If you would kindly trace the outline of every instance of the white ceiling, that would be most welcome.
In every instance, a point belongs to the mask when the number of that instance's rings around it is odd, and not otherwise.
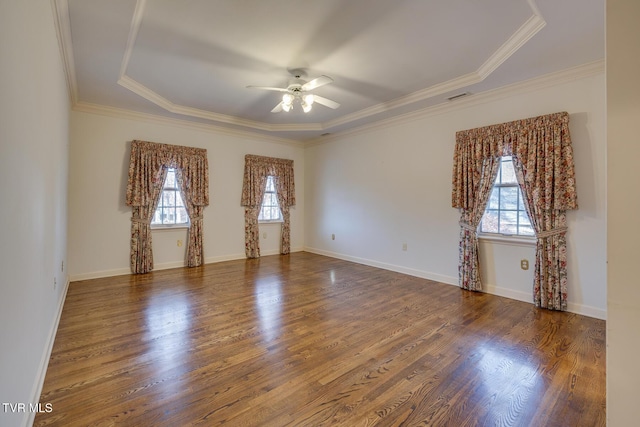
[[[604,59],[604,0],[181,0],[55,0],[58,24],[73,101],[76,107],[102,106],[158,115],[265,134],[280,138],[303,141],[365,125],[378,120],[447,102],[447,98],[465,92],[476,94],[549,73]],[[335,81],[313,92],[342,104],[336,111],[316,104],[311,112],[304,114],[299,107],[290,112],[270,113],[281,97],[281,93],[245,88],[249,85],[286,87],[291,77],[288,69],[305,68],[309,80],[325,74]]]

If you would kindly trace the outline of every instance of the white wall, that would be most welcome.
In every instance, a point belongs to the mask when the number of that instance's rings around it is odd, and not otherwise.
[[[0,283],[0,402],[15,404],[37,403],[67,282],[66,268],[62,271],[62,261],[66,262],[67,222],[67,193],[69,100],[54,26],[51,5],[49,1],[3,1],[0,5],[0,132],[0,221],[3,225],[0,270],[3,274]],[[26,412],[13,412],[0,406],[0,426],[27,425],[34,414]]]
[[[638,386],[640,382],[640,366],[637,361],[640,350],[640,283],[638,272],[640,256],[640,228],[639,223],[640,201],[640,169],[637,164],[640,157],[640,134],[637,129],[640,116],[640,83],[637,76],[640,65],[639,40],[640,2],[629,0],[607,0],[607,7],[607,156],[607,220],[608,240],[607,245],[608,273],[607,368],[607,411],[608,425],[612,427],[638,425]]]
[[[164,121],[140,115],[128,119],[75,111],[71,115],[71,146],[69,184],[69,269],[72,280],[129,273],[129,252],[131,208],[125,205],[125,196],[131,141],[135,139],[207,149],[210,173],[210,205],[204,209],[204,254],[206,263],[230,259],[244,258],[244,209],[240,206],[245,154],[252,154],[294,159],[297,206],[291,209],[291,247],[293,251],[302,249],[304,238],[304,161],[303,148],[293,143],[274,142],[262,137],[227,133],[187,126],[178,122]],[[185,246],[177,247],[177,240],[186,240],[186,229],[178,230],[158,230],[153,232],[154,264],[156,269],[184,266]],[[265,225],[261,231],[267,233],[267,238],[260,241],[262,254],[279,253],[280,225]]]
[[[343,136],[336,136],[305,150],[305,173],[306,217],[305,246],[307,250],[383,267],[457,285],[459,212],[451,207],[451,173],[456,131],[562,111],[569,112],[575,155],[579,210],[568,214],[569,286],[568,292],[569,310],[603,318],[606,312],[605,210],[605,82],[602,66],[592,65],[528,82],[437,108]],[[520,259],[525,256],[534,267],[533,249],[483,243],[482,267],[486,289],[490,292],[528,301],[532,300],[532,274],[520,271]],[[407,243],[407,251],[402,250],[403,243]]]

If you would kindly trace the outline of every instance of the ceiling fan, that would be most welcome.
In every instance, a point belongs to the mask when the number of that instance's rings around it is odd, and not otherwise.
[[[305,71],[301,69],[294,69],[289,71],[294,77],[286,88],[255,86],[246,86],[249,88],[283,92],[282,101],[277,104],[270,112],[276,113],[282,111],[289,112],[293,107],[294,102],[299,102],[305,114],[312,109],[312,104],[317,103],[333,109],[339,108],[340,104],[334,101],[308,92],[317,88],[333,82],[330,77],[323,75],[307,82],[303,79],[306,75]]]

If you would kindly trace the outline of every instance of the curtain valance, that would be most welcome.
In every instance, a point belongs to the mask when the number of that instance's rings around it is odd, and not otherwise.
[[[131,206],[146,206],[150,204],[150,199],[157,176],[162,167],[179,168],[187,180],[186,184],[189,192],[193,198],[193,204],[199,206],[209,206],[209,184],[207,150],[205,149],[134,140],[131,146],[131,156],[126,197],[126,205]]]
[[[550,209],[561,210],[578,209],[572,146],[569,130],[569,115],[565,112],[552,114],[457,132],[454,156],[453,175],[452,204],[454,208],[470,209],[474,205],[475,193],[479,186],[484,158],[511,155],[518,157],[524,167],[525,181],[532,183],[540,192],[535,196],[539,207],[546,210]]]

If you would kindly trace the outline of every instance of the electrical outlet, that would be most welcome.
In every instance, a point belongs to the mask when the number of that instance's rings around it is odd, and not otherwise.
[[[57,281],[55,277],[54,276],[53,283],[53,287],[55,291],[57,287]]]
[[[331,236],[331,240],[335,240],[335,234],[332,234]]]
[[[263,239],[266,239],[267,237],[267,233],[265,232],[263,232]]]
[[[64,272],[64,261],[62,261],[61,264],[61,272]]]
[[[178,247],[182,247],[183,243],[183,241],[179,239],[178,241],[177,239],[177,245]]]
[[[529,261],[526,259],[522,259],[520,265],[522,270],[528,270],[529,268]]]
[[[402,245],[402,249],[403,251],[407,251],[407,243],[403,243]]]

